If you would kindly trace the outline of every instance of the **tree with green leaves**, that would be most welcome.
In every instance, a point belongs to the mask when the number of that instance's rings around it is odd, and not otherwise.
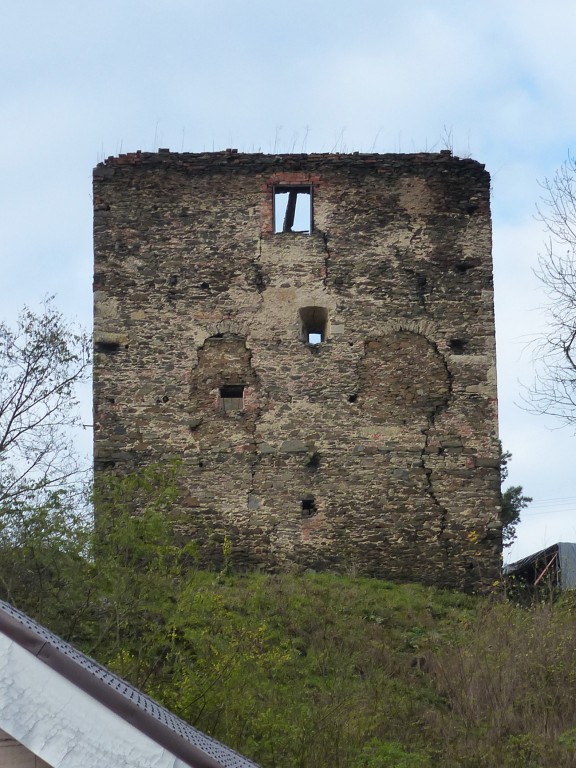
[[[193,542],[181,547],[174,539],[175,466],[160,467],[152,466],[126,477],[109,476],[99,485],[98,514],[95,525],[88,505],[78,506],[78,495],[62,489],[45,494],[41,502],[14,501],[0,508],[0,597],[27,612],[65,638],[81,636],[89,653],[100,652],[102,658],[119,657],[129,647],[146,656],[146,637],[164,625],[188,571],[196,558]]]
[[[510,486],[501,492],[502,521],[503,525],[502,534],[504,547],[511,546],[516,537],[516,527],[520,521],[521,512],[532,502],[532,497],[524,495],[522,486]],[[512,458],[512,454],[508,451],[501,451],[500,458],[500,474],[501,484],[504,484],[508,476],[508,463]]]

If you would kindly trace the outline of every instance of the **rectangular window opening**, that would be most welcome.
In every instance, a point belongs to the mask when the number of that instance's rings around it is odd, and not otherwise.
[[[220,387],[219,391],[220,395],[221,408],[226,413],[233,413],[243,410],[244,404],[244,385],[227,385]]]
[[[299,312],[301,335],[301,339],[311,345],[318,345],[325,341],[328,335],[328,310],[324,307],[314,306],[300,307]]]
[[[301,185],[299,186],[275,186],[274,191],[274,233],[289,233],[310,234],[312,230],[312,185]]]
[[[96,341],[94,346],[96,352],[107,353],[112,353],[117,352],[120,348],[120,343],[116,341],[107,341],[103,340],[101,341]]]

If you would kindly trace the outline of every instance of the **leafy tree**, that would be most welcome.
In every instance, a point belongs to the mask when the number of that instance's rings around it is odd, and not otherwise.
[[[26,506],[34,495],[41,495],[63,487],[76,477],[80,469],[78,457],[72,446],[70,427],[78,425],[79,417],[77,408],[76,387],[87,375],[89,366],[89,341],[87,336],[70,325],[55,308],[51,300],[46,300],[42,311],[37,313],[25,306],[13,327],[0,322],[0,507],[13,503]],[[42,500],[51,503],[48,496]]]
[[[194,544],[179,546],[174,540],[172,503],[176,497],[174,478],[175,466],[149,467],[127,477],[109,477],[100,483],[97,520],[94,526],[89,506],[78,507],[78,494],[60,489],[44,495],[41,504],[35,496],[30,502],[20,499],[0,507],[0,597],[22,609],[66,639],[80,638],[84,648],[104,661],[137,651],[136,662],[146,656],[148,638],[166,623],[195,557]],[[140,674],[138,665],[130,668],[136,678]]]
[[[524,495],[522,486],[508,486],[501,494],[502,519],[503,527],[502,534],[504,547],[510,546],[516,538],[516,527],[520,520],[521,511],[525,508],[532,502],[532,498]],[[501,485],[505,482],[508,476],[508,464],[513,455],[508,451],[501,451],[500,458],[500,473]]]
[[[576,424],[576,158],[570,155],[553,176],[542,183],[543,195],[538,209],[539,219],[544,225],[548,234],[548,240],[539,261],[539,268],[536,274],[540,279],[550,300],[548,308],[548,330],[539,341],[536,348],[537,371],[535,381],[528,393],[528,406],[535,412],[553,415],[567,424]]]
[[[36,618],[66,639],[70,638],[79,618],[85,610],[93,595],[89,580],[92,527],[90,518],[82,508],[77,512],[78,495],[62,489],[43,494],[41,503],[37,497],[14,499],[0,506],[0,597]]]

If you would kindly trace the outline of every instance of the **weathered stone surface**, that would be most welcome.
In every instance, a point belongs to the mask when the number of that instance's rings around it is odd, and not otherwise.
[[[491,584],[499,574],[499,490],[489,178],[481,164],[444,154],[392,155],[245,155],[232,152],[190,154],[135,153],[109,159],[95,169],[95,451],[97,472],[129,470],[143,464],[179,455],[183,462],[181,504],[189,519],[184,533],[197,539],[204,560],[219,565],[225,536],[232,542],[232,558],[239,566],[340,570],[475,589]],[[274,232],[275,189],[286,193],[295,188],[311,210],[311,232]],[[308,227],[295,218],[292,229]]]
[[[279,449],[281,452],[288,453],[300,453],[308,451],[308,445],[301,440],[297,439],[293,439],[291,440],[287,440],[282,443]]]

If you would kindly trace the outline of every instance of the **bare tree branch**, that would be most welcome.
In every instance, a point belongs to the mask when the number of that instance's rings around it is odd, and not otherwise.
[[[534,356],[536,371],[534,382],[528,390],[525,402],[530,411],[553,416],[567,424],[576,425],[576,159],[569,154],[567,159],[552,178],[544,180],[541,185],[543,193],[540,203],[537,207],[539,220],[543,223],[548,233],[545,249],[539,258],[539,264],[536,274],[542,283],[549,299],[548,316],[548,329],[536,343]]]
[[[26,496],[64,485],[80,471],[79,461],[71,443],[70,427],[80,425],[75,388],[88,375],[90,362],[88,336],[65,321],[48,298],[39,314],[25,307],[19,316],[14,328],[0,322],[0,506]]]

